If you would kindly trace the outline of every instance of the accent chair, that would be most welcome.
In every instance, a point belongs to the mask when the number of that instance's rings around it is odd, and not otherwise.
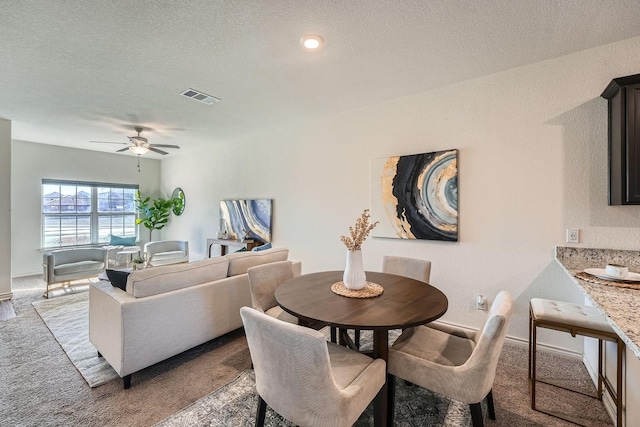
[[[242,306],[240,310],[255,371],[256,387],[259,397],[255,426],[263,426],[267,405],[280,415],[296,425],[308,427],[351,427],[377,394],[385,382],[385,362],[381,359],[374,359],[355,351],[327,342],[323,333],[309,328],[284,322],[252,308]]]
[[[146,262],[148,266],[156,266],[190,262],[189,261],[189,254],[188,241],[170,240],[158,241],[149,242],[144,245],[144,251],[146,255]]]
[[[43,254],[43,278],[46,283],[46,290],[44,294],[47,299],[51,290],[51,285],[62,283],[68,286],[72,280],[84,279],[94,277],[104,272],[108,265],[108,252],[100,248],[73,248],[52,251]]]

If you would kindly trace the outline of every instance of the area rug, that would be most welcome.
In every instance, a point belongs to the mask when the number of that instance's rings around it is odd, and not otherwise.
[[[32,302],[33,306],[71,361],[91,387],[96,387],[120,377],[104,359],[97,356],[97,351],[89,340],[89,309],[88,292],[82,292],[51,298],[47,300]]]
[[[254,424],[258,400],[255,388],[255,379],[253,370],[245,370],[235,380],[222,387],[155,425],[155,427],[218,426],[249,426]],[[395,425],[408,427],[429,426],[441,427],[466,426],[471,425],[469,407],[460,402],[450,400],[442,396],[416,386],[406,386],[403,381],[396,381]],[[265,426],[272,427],[294,427],[268,407],[266,415]],[[353,426],[357,427],[373,426],[373,410],[371,404]]]

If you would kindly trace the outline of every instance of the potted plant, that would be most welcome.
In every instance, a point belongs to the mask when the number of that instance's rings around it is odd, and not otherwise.
[[[137,210],[141,215],[141,217],[136,219],[136,224],[143,224],[149,231],[149,242],[151,239],[153,230],[160,230],[165,227],[169,219],[172,209],[182,204],[182,200],[178,197],[167,200],[161,197],[151,201],[149,196],[144,199],[141,198],[140,192],[137,192],[135,200]]]
[[[136,257],[132,259],[133,270],[139,270],[144,269],[145,258],[144,260],[144,258],[140,256],[136,256]]]

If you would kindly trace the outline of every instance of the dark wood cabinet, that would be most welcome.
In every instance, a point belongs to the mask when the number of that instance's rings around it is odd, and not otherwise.
[[[640,74],[613,79],[600,96],[608,100],[608,149],[609,171],[609,205],[629,205],[640,204]]]

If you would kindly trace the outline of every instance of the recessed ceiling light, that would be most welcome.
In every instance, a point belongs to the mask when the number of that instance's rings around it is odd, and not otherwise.
[[[323,41],[321,37],[317,35],[307,35],[301,38],[301,43],[304,48],[308,50],[314,51],[320,49],[322,45]]]

